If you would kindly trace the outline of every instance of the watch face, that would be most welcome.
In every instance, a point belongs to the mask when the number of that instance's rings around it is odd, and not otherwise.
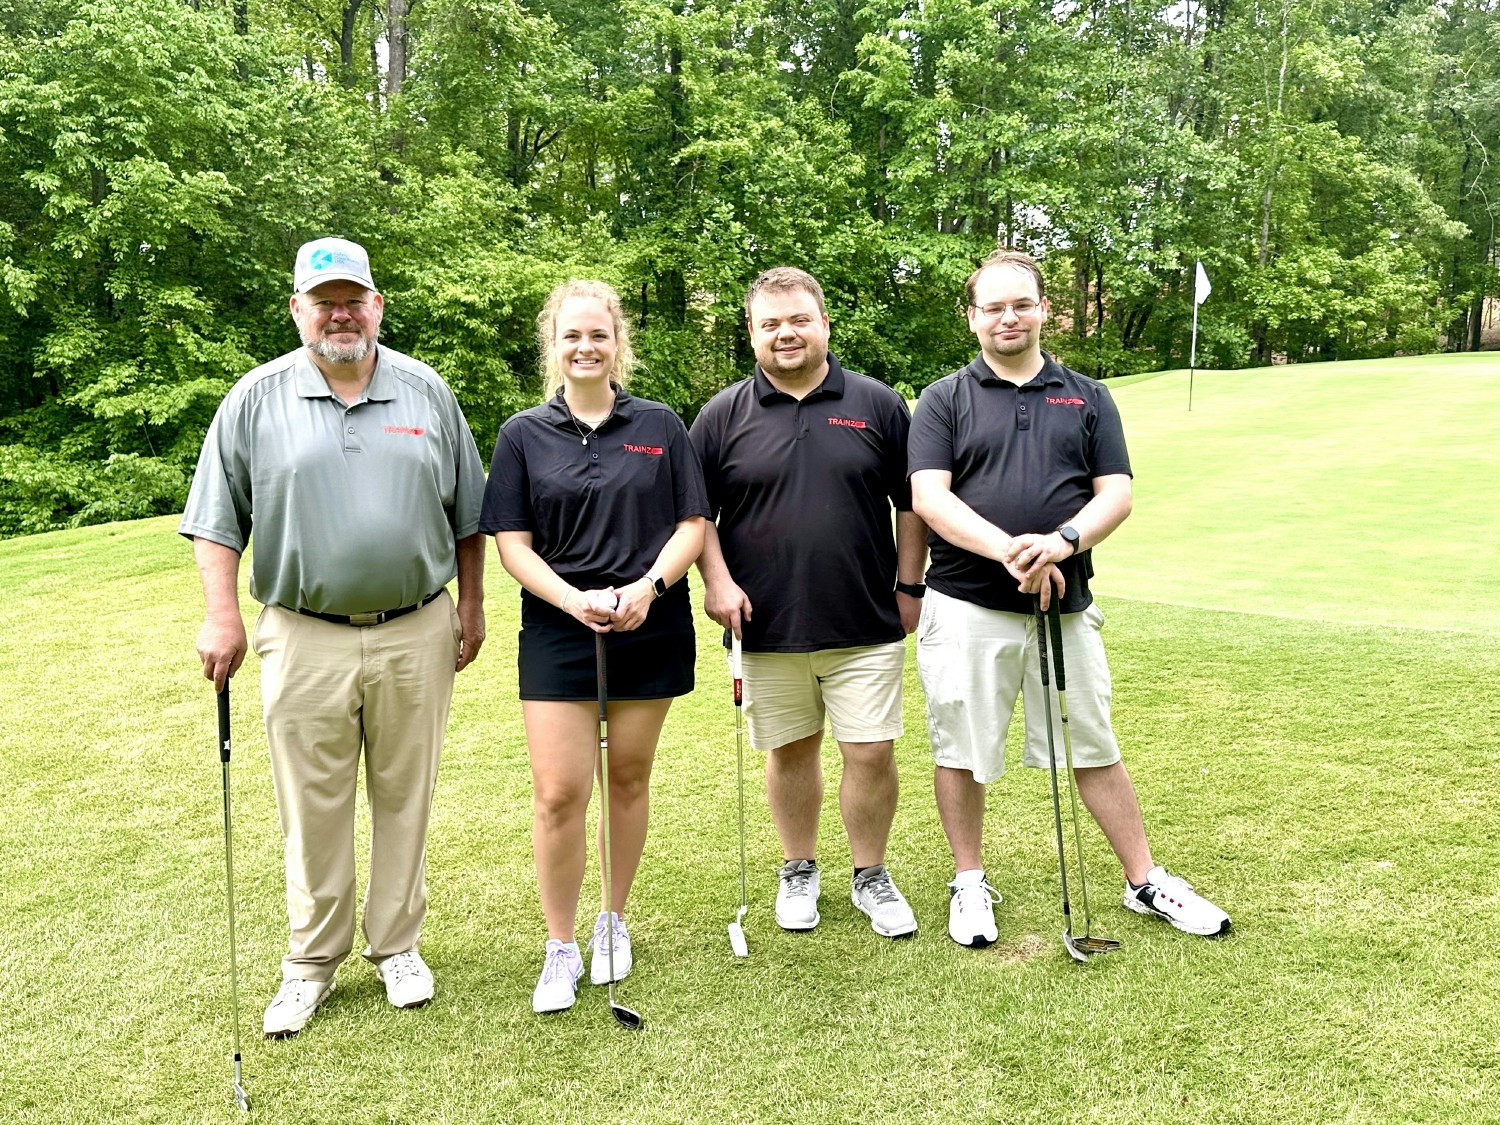
[[[653,577],[652,582],[655,595],[657,598],[664,596],[667,590],[667,586],[663,578],[659,577]]]

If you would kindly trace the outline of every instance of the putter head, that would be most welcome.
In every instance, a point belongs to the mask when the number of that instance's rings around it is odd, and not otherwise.
[[[637,1031],[643,1027],[643,1020],[639,1013],[610,1001],[610,1006],[612,1014],[618,1023],[627,1030]]]
[[[1077,936],[1065,929],[1063,933],[1063,941],[1069,955],[1078,962],[1084,962],[1094,955],[1117,951],[1120,947],[1120,942],[1114,939],[1089,935]]]
[[[748,957],[748,949],[744,932],[740,920],[729,923],[727,928],[731,947],[736,957]]]

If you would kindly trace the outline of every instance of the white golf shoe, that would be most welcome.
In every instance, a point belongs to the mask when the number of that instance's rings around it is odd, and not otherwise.
[[[613,913],[599,913],[590,943],[592,957],[590,968],[590,980],[595,986],[610,983],[609,944],[609,920],[613,920],[614,960],[614,981],[618,982],[628,975],[633,965],[631,942],[623,918]]]
[[[565,1010],[573,1005],[576,997],[577,983],[583,972],[583,962],[580,952],[556,939],[549,939],[546,944],[546,954],[543,968],[533,992],[532,1001],[533,1011],[540,1014]]]
[[[265,1011],[263,1019],[264,1036],[276,1038],[293,1036],[304,1028],[323,1001],[334,990],[334,982],[297,979],[284,980],[277,994]]]
[[[819,923],[818,901],[820,893],[820,872],[815,860],[791,860],[781,868],[779,874],[779,887],[775,905],[775,919],[779,926],[788,931],[805,931],[813,929]]]
[[[854,878],[851,893],[852,903],[870,919],[872,929],[879,935],[893,938],[907,936],[916,932],[917,923],[910,905],[895,885],[885,865],[881,864],[872,867]]]
[[[433,975],[419,953],[414,949],[385,958],[376,964],[376,972],[384,982],[388,1000],[393,1006],[404,1009],[420,1007],[432,1000],[435,988]]]
[[[1195,892],[1190,884],[1157,865],[1148,874],[1146,884],[1136,889],[1126,882],[1123,904],[1126,908],[1141,914],[1161,918],[1183,932],[1200,936],[1218,936],[1227,933],[1231,927],[1230,917],[1213,903]]]
[[[958,944],[974,948],[982,948],[997,940],[998,932],[993,907],[1002,901],[1002,896],[987,881],[981,871],[975,879],[972,875],[960,881],[958,877],[947,885],[950,889],[949,936]]]

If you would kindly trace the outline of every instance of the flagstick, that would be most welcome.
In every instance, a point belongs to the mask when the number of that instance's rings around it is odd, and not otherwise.
[[[1196,339],[1198,316],[1198,304],[1195,299],[1193,316],[1192,337],[1190,356],[1190,365],[1188,411],[1192,411],[1193,384],[1196,356]]]

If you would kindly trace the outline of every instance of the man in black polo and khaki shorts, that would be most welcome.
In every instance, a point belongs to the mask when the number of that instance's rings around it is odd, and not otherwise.
[[[985,784],[1003,774],[1005,735],[1018,694],[1025,694],[1025,766],[1048,768],[1044,706],[1052,706],[1054,727],[1061,723],[1055,704],[1046,701],[1037,658],[1034,599],[1060,596],[1078,793],[1124,866],[1126,908],[1163,919],[1187,933],[1210,936],[1228,932],[1229,916],[1152,860],[1134,787],[1120,756],[1110,722],[1110,678],[1100,634],[1104,618],[1088,589],[1092,550],[1128,517],[1131,507],[1131,472],[1118,413],[1104,385],[1063,367],[1041,350],[1038,337],[1049,312],[1039,268],[1027,254],[997,250],[966,282],[967,318],[982,351],[971,364],[927,387],[918,404],[908,447],[913,506],[932,530],[928,593],[918,630],[918,667],[926,695],[938,809],[956,864],[950,899],[949,935],[960,944],[983,947],[998,937],[993,907],[1001,898],[986,879],[980,858]]]
[[[228,392],[208,430],[179,531],[192,539],[206,600],[206,619],[196,642],[205,675],[220,689],[244,659],[248,643],[236,593],[240,558],[255,531],[250,594],[264,605],[254,628],[271,770],[285,843],[290,948],[282,963],[283,984],[263,1016],[268,1037],[300,1032],[333,987],[335,970],[352,950],[355,918],[354,821],[356,784],[363,755],[371,817],[370,869],[363,915],[365,950],[395,1007],[419,1007],[434,996],[433,976],[417,949],[427,904],[425,873],[427,824],[455,674],[475,658],[483,641],[483,539],[477,533],[484,478],[475,443],[451,390],[430,367],[376,343],[384,307],[362,246],[329,237],[304,244],[297,255],[290,311],[304,346],[248,373]],[[456,607],[444,588],[456,573],[459,598]]]
[[[885,851],[899,793],[893,741],[902,731],[901,688],[905,638],[919,615],[925,530],[910,509],[905,473],[909,412],[900,396],[879,381],[844,369],[828,348],[830,330],[820,285],[803,270],[781,267],[764,272],[750,287],[745,305],[757,366],[754,376],[727,388],[707,404],[691,428],[717,525],[710,523],[700,564],[708,616],[743,637],[745,710],[752,746],[767,751],[767,797],[783,850],[775,917],[782,928],[804,932],[819,924],[820,875],[815,852],[824,785],[820,757],[826,715],[843,757],[840,804],[854,867],[850,898],[881,936],[898,937],[916,932],[916,918],[885,867]]]

